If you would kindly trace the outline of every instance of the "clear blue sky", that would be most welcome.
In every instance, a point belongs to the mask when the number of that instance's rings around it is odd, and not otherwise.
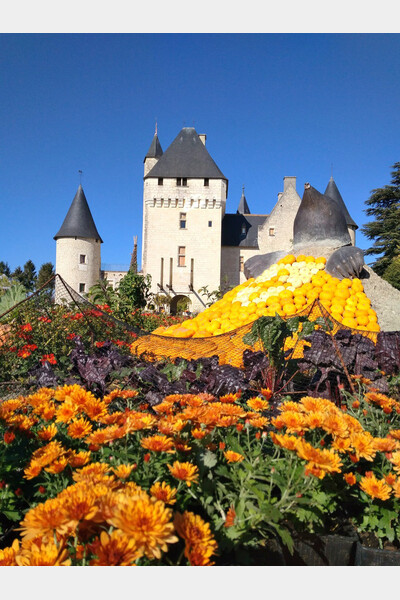
[[[55,262],[56,244],[53,237],[61,225],[79,185],[78,169],[83,171],[82,184],[103,243],[102,263],[129,263],[134,235],[138,235],[140,260],[142,221],[143,161],[152,139],[157,118],[159,138],[164,152],[183,126],[194,126],[198,133],[207,133],[207,149],[229,181],[227,211],[235,213],[243,186],[252,213],[270,213],[283,186],[283,176],[296,176],[298,193],[302,196],[305,181],[323,193],[332,174],[353,219],[361,226],[368,221],[363,206],[372,189],[389,183],[392,164],[400,160],[400,34],[0,34],[0,202],[0,260],[7,261],[12,269],[31,258],[38,269],[43,262]],[[371,244],[357,231],[357,245],[364,249]]]

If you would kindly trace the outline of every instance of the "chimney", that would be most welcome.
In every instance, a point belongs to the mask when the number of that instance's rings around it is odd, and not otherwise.
[[[206,136],[207,138],[206,134],[198,134],[200,139],[205,146],[206,144]]]
[[[283,191],[285,192],[291,184],[293,186],[296,191],[296,177],[291,176],[287,176],[285,177],[284,178],[284,187]]]

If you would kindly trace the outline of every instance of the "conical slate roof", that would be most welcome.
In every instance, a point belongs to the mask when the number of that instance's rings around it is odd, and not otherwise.
[[[99,239],[101,243],[103,242],[97,230],[88,204],[82,187],[80,184],[79,187],[67,214],[61,227],[57,234],[53,237],[56,240],[63,237],[75,237]]]
[[[225,177],[211,157],[196,131],[193,127],[184,127],[175,139],[159,159],[156,165],[147,174],[144,178],[154,177],[173,178],[177,177],[196,178],[227,179]]]
[[[244,193],[244,185],[242,189],[242,194],[237,211],[238,214],[250,214],[250,210],[245,196]]]
[[[147,158],[158,158],[162,156],[163,152],[157,133],[155,133],[152,142],[144,160]]]
[[[346,220],[346,224],[355,228],[358,229],[357,225],[351,217],[344,202],[335,182],[332,175],[325,191],[325,195],[329,196],[331,198],[341,207],[344,213]]]

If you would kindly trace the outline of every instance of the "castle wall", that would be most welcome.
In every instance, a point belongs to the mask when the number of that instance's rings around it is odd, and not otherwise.
[[[58,238],[56,244],[56,273],[60,275],[75,291],[81,294],[88,292],[91,286],[98,282],[100,278],[101,260],[101,244],[99,240],[81,238]],[[84,257],[84,262],[81,262],[81,256]],[[84,284],[84,289],[81,288]]]
[[[293,227],[296,214],[301,202],[301,198],[296,191],[296,177],[284,177],[284,189],[283,193],[278,194],[278,201],[263,226],[259,228],[259,233],[258,242],[260,250],[259,254],[281,250],[291,251],[293,247]]]
[[[209,291],[217,289],[220,284],[221,260],[221,224],[226,202],[226,181],[209,179],[209,186],[204,186],[204,179],[188,179],[185,187],[176,185],[176,178],[163,178],[163,185],[158,185],[158,179],[150,178],[144,181],[143,239],[142,268],[144,275],[148,274],[152,276],[151,292],[185,295],[192,301],[190,311],[196,312],[206,308],[198,291],[202,286],[208,286]],[[185,216],[185,228],[180,227],[182,212]],[[172,290],[167,287],[172,281]],[[179,248],[184,248],[180,255]],[[164,292],[157,284],[162,285]],[[189,289],[192,282],[193,290]]]
[[[243,271],[240,270],[241,262],[245,263],[250,257],[260,254],[259,248],[250,248],[230,246],[222,246],[221,251],[221,286],[223,287],[227,286],[232,288],[246,281],[246,278]]]

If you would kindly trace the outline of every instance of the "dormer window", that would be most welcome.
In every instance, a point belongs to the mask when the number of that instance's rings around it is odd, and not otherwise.
[[[158,179],[158,185],[162,185],[161,186],[163,185],[163,179],[164,178],[160,177]]]
[[[242,225],[241,233],[242,235],[246,235],[247,231],[246,230],[246,225]]]
[[[176,183],[177,186],[187,186],[187,178],[177,178]]]

